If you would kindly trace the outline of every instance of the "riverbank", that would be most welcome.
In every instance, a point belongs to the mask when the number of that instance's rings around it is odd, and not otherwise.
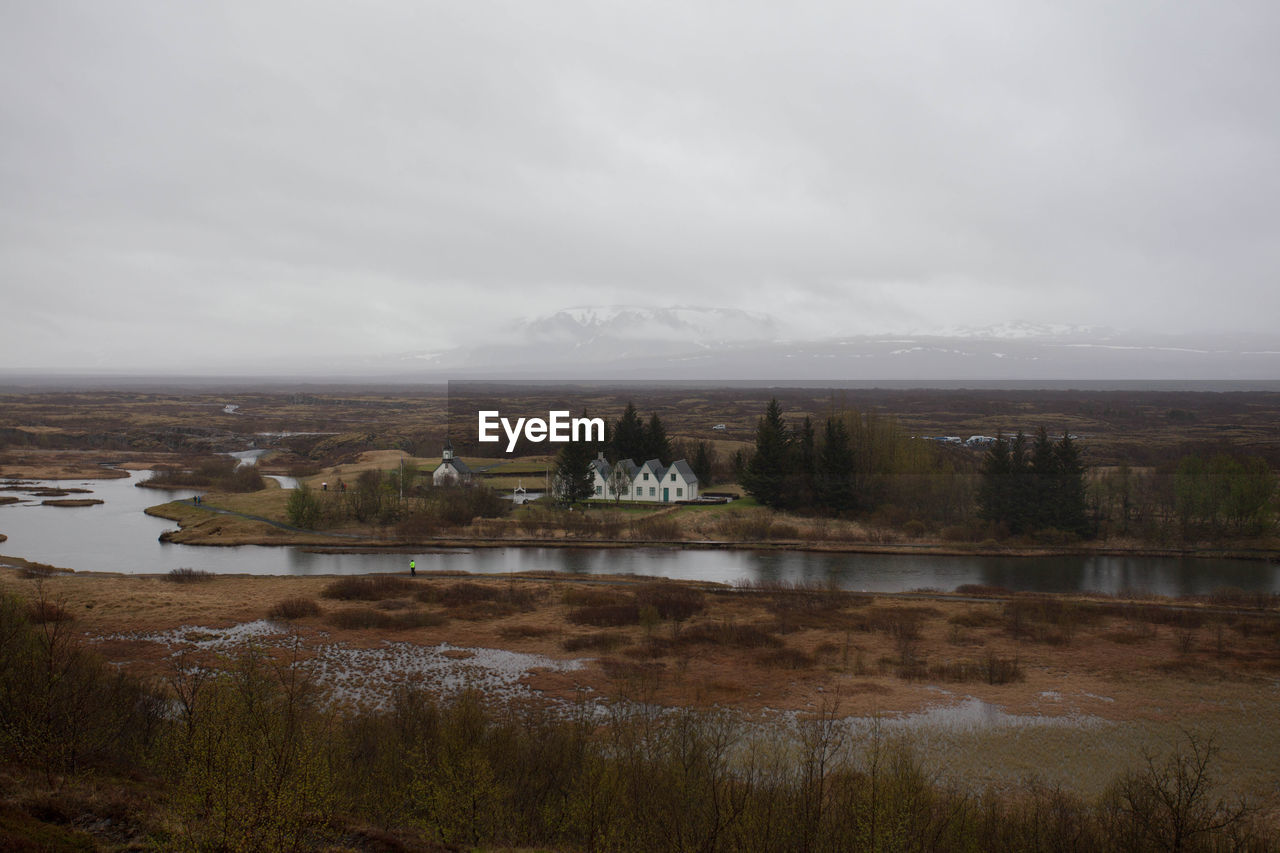
[[[619,699],[671,707],[728,708],[752,718],[775,719],[834,706],[842,716],[880,719],[916,734],[927,758],[951,776],[995,784],[1035,772],[1045,781],[1086,792],[1186,729],[1217,732],[1226,779],[1247,792],[1274,791],[1280,783],[1278,676],[1280,672],[1280,615],[1273,610],[1216,610],[1189,603],[1015,595],[912,597],[773,587],[735,588],[717,584],[652,581],[630,577],[554,578],[452,574],[347,577],[62,574],[0,568],[0,587],[33,600],[42,596],[70,618],[69,626],[111,661],[144,678],[165,678],[177,655],[211,664],[252,644],[269,650],[296,642],[324,690],[375,706],[401,680],[416,677],[409,661],[431,659],[444,669],[430,676],[442,685],[461,683],[447,672],[498,665],[523,667],[504,690],[558,706]]]
[[[934,541],[878,542],[816,539],[812,537],[793,539],[712,539],[635,536],[620,538],[574,535],[571,531],[550,529],[538,536],[519,535],[519,527],[491,521],[484,523],[485,536],[467,532],[423,538],[397,537],[393,528],[342,528],[330,531],[308,531],[293,527],[272,516],[279,513],[286,497],[265,495],[210,495],[198,506],[185,499],[146,508],[147,514],[177,522],[179,530],[166,536],[165,541],[202,546],[277,545],[323,545],[319,553],[357,553],[369,549],[394,550],[419,550],[423,547],[461,549],[520,547],[529,548],[671,548],[717,550],[796,551],[837,554],[969,556],[976,557],[1101,557],[1236,559],[1268,562],[1280,560],[1280,545],[1253,548],[1205,546],[1174,548],[1155,547],[1138,543],[1091,542],[1062,546],[978,543],[946,543]]]

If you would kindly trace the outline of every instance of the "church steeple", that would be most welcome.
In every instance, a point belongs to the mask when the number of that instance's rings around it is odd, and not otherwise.
[[[446,462],[451,461],[454,457],[454,453],[451,442],[450,440],[446,439],[442,454],[442,461]]]

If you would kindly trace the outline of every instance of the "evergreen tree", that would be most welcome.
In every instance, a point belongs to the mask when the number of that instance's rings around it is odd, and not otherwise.
[[[1049,440],[1046,429],[1040,428],[1028,456],[1025,436],[1020,432],[1011,443],[1000,436],[988,451],[982,470],[978,496],[979,516],[986,520],[1006,524],[1012,533],[1023,533],[1052,528],[1084,536],[1089,532],[1086,502],[1085,471],[1078,449],[1067,434],[1056,444]]]
[[[791,472],[787,481],[785,503],[791,507],[810,507],[814,501],[814,483],[816,460],[815,433],[810,417],[806,416],[795,436],[794,459]]]
[[[563,445],[558,455],[554,477],[554,493],[559,500],[569,503],[574,503],[588,499],[594,495],[594,478],[590,465],[596,454],[591,445],[585,442],[570,442]]]
[[[1010,462],[1005,520],[1012,533],[1021,533],[1030,529],[1033,520],[1034,504],[1034,490],[1027,450],[1027,440],[1025,434],[1019,430],[1010,445]]]
[[[989,447],[983,463],[978,494],[979,517],[987,521],[1007,524],[1011,511],[1010,498],[1011,494],[1012,464],[1009,442],[1004,439],[1003,435],[998,435],[995,442]]]
[[[780,406],[776,398],[771,400],[764,416],[760,418],[757,426],[755,451],[747,463],[740,482],[746,491],[764,505],[777,508],[786,504],[786,483],[792,461],[792,439],[790,430],[782,417]]]
[[[613,455],[617,460],[631,458],[639,464],[646,460],[645,429],[633,403],[629,402],[614,428],[612,437]]]
[[[704,489],[712,485],[713,470],[716,462],[716,451],[709,441],[702,440],[697,443],[690,465],[694,473],[698,477],[700,489]]]
[[[1078,448],[1066,432],[1055,448],[1058,482],[1055,495],[1056,501],[1055,524],[1057,528],[1084,536],[1089,533],[1089,524],[1086,513],[1085,469]]]
[[[824,430],[824,439],[816,461],[815,480],[815,497],[819,506],[834,513],[844,512],[855,508],[856,496],[853,485],[853,471],[854,459],[847,430],[842,419],[833,416],[827,418]]]
[[[644,454],[636,459],[638,463],[655,458],[659,459],[664,466],[672,462],[672,455],[671,444],[664,425],[655,411],[643,431],[643,438]]]
[[[1041,426],[1038,430],[1032,446],[1028,484],[1028,500],[1026,528],[1032,530],[1055,528],[1062,529],[1058,523],[1062,514],[1058,494],[1061,483],[1058,457],[1053,443],[1049,438],[1045,427]]]

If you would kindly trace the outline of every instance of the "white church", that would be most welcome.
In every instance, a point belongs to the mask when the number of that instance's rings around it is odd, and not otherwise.
[[[470,482],[472,478],[472,471],[462,460],[455,457],[451,442],[446,440],[442,453],[442,462],[434,471],[432,475],[433,486],[440,486],[450,482],[454,484]]]

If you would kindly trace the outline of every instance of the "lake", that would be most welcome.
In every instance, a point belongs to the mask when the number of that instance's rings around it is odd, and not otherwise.
[[[747,580],[828,583],[855,590],[892,592],[923,588],[951,590],[962,584],[990,584],[1014,589],[1052,592],[1136,590],[1167,595],[1203,594],[1225,585],[1252,591],[1280,592],[1280,565],[1260,561],[1147,557],[1009,557],[811,553],[800,551],[713,550],[641,547],[621,549],[583,548],[514,548],[443,549],[379,554],[316,554],[297,547],[265,546],[213,547],[160,543],[157,537],[175,523],[143,514],[144,507],[199,494],[200,489],[160,490],[134,487],[150,472],[131,472],[127,480],[37,481],[36,486],[89,488],[91,497],[106,501],[103,505],[80,508],[41,507],[39,499],[0,507],[0,531],[10,538],[0,545],[0,553],[77,570],[162,574],[180,566],[218,573],[278,574],[347,574],[406,571],[411,555],[420,571],[462,571],[480,573],[552,571],[576,575],[619,573],[724,582]],[[25,497],[21,491],[4,491],[10,495]],[[335,538],[335,547],[350,544]]]

